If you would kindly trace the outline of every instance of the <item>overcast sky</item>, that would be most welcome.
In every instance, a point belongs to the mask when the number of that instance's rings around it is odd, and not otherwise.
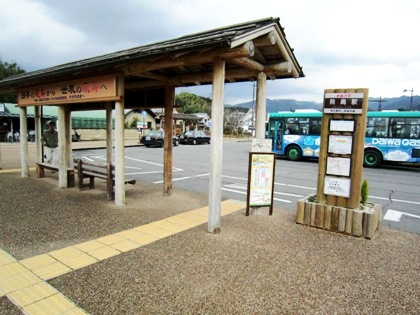
[[[403,93],[404,89],[414,89],[414,95],[420,94],[420,1],[415,0],[246,0],[41,0],[0,0],[0,59],[4,62],[16,62],[27,72],[78,60],[224,26],[270,17],[278,17],[298,61],[303,68],[306,78],[268,81],[267,97],[271,99],[291,99],[321,102],[325,88],[369,88],[369,97],[390,97],[409,96],[410,92]],[[225,103],[234,104],[252,100],[253,93],[252,83],[225,84]],[[211,87],[177,89],[177,92],[186,91],[211,98]]]

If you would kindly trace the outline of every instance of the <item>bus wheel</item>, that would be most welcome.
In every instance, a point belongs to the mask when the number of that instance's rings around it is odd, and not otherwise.
[[[297,146],[296,145],[292,145],[287,148],[286,155],[289,160],[296,161],[301,159],[302,155],[301,149]]]
[[[364,154],[364,166],[367,167],[377,167],[381,164],[382,160],[381,156],[380,155],[377,151],[373,150],[366,150]]]

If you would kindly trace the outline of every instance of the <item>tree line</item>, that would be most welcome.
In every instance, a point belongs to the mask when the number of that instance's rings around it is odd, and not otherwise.
[[[8,77],[9,77],[23,73],[27,72],[19,66],[16,62],[3,62],[0,58],[0,80],[2,80]],[[15,94],[7,93],[5,94],[0,94],[0,103],[17,103],[17,97]]]

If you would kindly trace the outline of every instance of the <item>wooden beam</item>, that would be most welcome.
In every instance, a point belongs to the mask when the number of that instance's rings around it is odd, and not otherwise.
[[[235,59],[232,59],[228,61],[247,69],[260,72],[264,71],[264,66],[258,62],[255,61],[249,58],[239,58]]]
[[[292,63],[289,61],[285,61],[285,62],[267,65],[265,67],[264,71],[267,73],[277,73],[275,74],[291,73],[292,69]]]
[[[297,70],[297,66],[295,65],[293,65],[291,58],[292,53],[286,48],[286,41],[284,37],[280,35],[280,29],[279,31],[274,33],[276,38],[276,45],[280,51],[283,56],[286,60],[287,61],[291,62],[292,66],[291,72],[294,78],[299,78],[299,74]]]
[[[202,73],[190,74],[178,75],[177,77],[167,81],[171,83],[175,86],[183,86],[189,84],[194,84],[199,85],[203,83],[211,83],[212,79],[212,72],[200,72]],[[237,78],[244,79],[252,77],[252,78],[256,78],[259,72],[259,71],[245,69],[227,70],[225,76],[226,80],[231,81],[235,81]],[[138,90],[146,88],[161,87],[166,83],[159,81],[151,81],[147,81],[132,83],[126,83],[126,90]]]
[[[226,59],[230,59],[246,57],[251,57],[254,55],[255,49],[254,45],[252,41],[248,41],[243,45],[233,49],[227,48],[213,50],[203,54],[199,53],[195,55],[187,55],[176,58],[165,58],[158,62],[152,63],[149,61],[140,62],[129,66],[125,68],[125,73],[129,75],[136,75],[146,72],[165,69],[175,67],[207,63],[212,63],[215,58]]]
[[[260,37],[253,40],[255,46],[258,47],[271,46],[275,44],[276,43],[276,39],[274,31],[271,31],[271,32],[265,35]]]
[[[138,74],[138,76],[147,78],[160,81],[167,81],[168,79],[168,77],[161,74],[154,73],[150,72],[144,72],[140,74]]]
[[[249,58],[230,59],[229,61],[245,68],[240,69],[228,70],[225,73],[225,77],[227,81],[234,82],[238,79],[256,78],[259,72],[265,72],[270,79],[274,80],[278,76],[284,75],[286,77],[291,76],[292,68],[291,62],[287,61],[281,63],[271,64],[265,66]],[[166,80],[155,81],[153,80],[126,84],[126,90],[132,90],[163,86],[165,82],[169,82],[175,86],[181,86],[189,84],[201,85],[203,82],[210,83],[212,79],[212,72],[209,71],[205,72],[178,75],[175,77],[166,77]]]
[[[253,59],[262,64],[267,64],[267,62],[263,55],[258,47],[256,47],[255,52],[253,58]]]

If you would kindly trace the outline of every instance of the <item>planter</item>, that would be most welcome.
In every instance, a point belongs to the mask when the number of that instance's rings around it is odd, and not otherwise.
[[[357,209],[353,209],[342,207],[328,205],[315,202],[309,201],[309,197],[297,201],[296,223],[335,232],[351,235],[357,237],[363,237],[369,239],[373,237],[379,226],[382,216],[382,207],[378,204],[365,204]]]

